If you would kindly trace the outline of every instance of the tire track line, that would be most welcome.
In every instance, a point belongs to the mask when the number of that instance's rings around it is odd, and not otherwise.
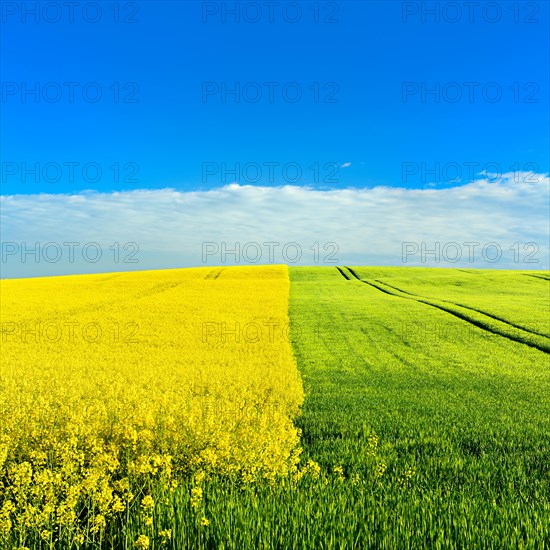
[[[373,287],[386,294],[396,297],[413,300],[435,308],[450,314],[481,329],[496,335],[533,348],[548,354],[550,354],[550,343],[529,341],[519,336],[502,331],[500,331],[482,320],[475,319],[465,313],[451,309],[443,305],[434,303],[425,299],[421,299],[412,295],[407,295],[397,294],[397,291],[391,291],[380,286],[382,283],[375,283],[361,279],[353,269],[346,266],[344,267],[358,280]],[[533,337],[539,336],[526,331],[523,331]],[[456,305],[454,307],[461,307]]]
[[[204,280],[213,280],[217,279],[225,268],[216,268],[209,272],[204,278]]]
[[[448,303],[462,308],[467,309],[486,316],[508,325],[512,327],[537,336],[541,336],[548,339],[548,335],[516,324],[492,314],[479,309],[449,300],[438,298],[437,301]],[[376,282],[408,295],[415,297],[415,298],[427,300],[431,298],[420,295],[405,291],[399,288],[379,280],[375,280]]]
[[[550,277],[543,276],[531,274],[522,274],[522,275],[538,279],[543,280],[547,282],[550,282]]]
[[[351,280],[351,278],[338,266],[336,266],[336,268],[343,277],[347,280]]]

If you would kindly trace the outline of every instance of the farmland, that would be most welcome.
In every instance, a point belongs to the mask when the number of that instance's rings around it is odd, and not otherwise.
[[[293,268],[265,267],[175,270],[2,281],[2,369],[0,373],[0,546],[10,548],[387,548],[544,548],[550,546],[550,441],[549,284],[546,273],[414,268]]]

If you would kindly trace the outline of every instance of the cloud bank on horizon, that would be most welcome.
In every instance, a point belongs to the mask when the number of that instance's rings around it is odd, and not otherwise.
[[[547,174],[509,173],[494,184],[482,179],[464,185],[443,189],[411,189],[391,187],[355,188],[328,190],[294,186],[262,187],[234,184],[207,191],[149,190],[145,189],[108,193],[13,195],[1,197],[2,278],[198,266],[286,263],[290,265],[386,265],[520,269],[549,269],[549,201],[550,179]]]

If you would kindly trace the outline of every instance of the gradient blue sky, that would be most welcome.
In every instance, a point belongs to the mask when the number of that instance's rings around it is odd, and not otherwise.
[[[204,259],[204,245],[233,250],[251,243],[299,243],[303,253],[298,263],[316,265],[311,247],[338,249],[337,262],[353,264],[537,269],[550,267],[549,202],[549,2],[407,2],[396,1],[208,2],[186,1],[109,2],[77,4],[72,14],[64,2],[3,2],[1,45],[1,133],[0,226],[2,233],[1,277],[11,277],[249,262],[217,254]],[[460,259],[415,256],[403,261],[404,242],[418,250],[462,246]],[[101,262],[78,255],[74,262],[67,257],[66,241],[102,247]],[[216,93],[204,96],[206,82],[210,89],[241,86],[240,100]],[[127,246],[138,262],[115,261],[112,249]],[[503,256],[494,262],[483,257],[483,247],[495,242]],[[479,242],[475,261],[469,260],[465,242]],[[271,260],[264,254],[258,263],[291,263],[284,254]],[[298,84],[302,99],[291,102]],[[239,7],[240,21],[227,11]],[[40,172],[21,177],[24,168]],[[91,101],[98,88],[102,95],[98,101]],[[251,102],[257,89],[263,96]],[[27,12],[38,5],[38,15]]]
[[[251,183],[255,176],[254,167],[246,176],[203,176],[203,162],[264,165],[261,185],[289,183],[275,166],[273,182],[264,163],[298,163],[304,172],[297,185],[316,184],[320,187],[404,186],[421,188],[431,183],[444,188],[457,173],[451,162],[461,166],[463,183],[469,179],[468,163],[478,163],[477,172],[488,163],[496,163],[504,171],[521,170],[548,173],[548,2],[530,2],[527,7],[502,0],[500,18],[494,7],[484,11],[485,1],[476,6],[472,22],[464,2],[458,23],[449,22],[457,13],[441,1],[440,22],[421,12],[435,2],[359,1],[300,3],[303,13],[298,23],[285,22],[281,8],[287,1],[274,8],[272,24],[264,3],[254,3],[264,11],[258,23],[222,19],[223,6],[229,9],[234,2],[155,1],[137,2],[136,23],[113,23],[112,2],[103,2],[100,21],[88,22],[76,7],[72,24],[65,6],[57,23],[44,20],[56,18],[54,8],[36,23],[31,13],[21,22],[21,2],[16,2],[18,13],[4,10],[2,29],[2,81],[20,86],[13,96],[8,86],[2,99],[2,160],[19,166],[63,162],[98,163],[104,172],[99,182],[83,179],[78,166],[72,184],[66,166],[58,183],[53,171],[36,183],[33,174],[23,183],[19,172],[11,176],[5,164],[1,193],[64,193],[91,189],[106,191],[142,188],[210,189],[232,181]],[[281,82],[299,82],[305,95],[298,104],[284,102],[277,90],[273,104],[268,101],[266,87],[259,103],[222,101],[219,94],[202,101],[202,83],[207,82]],[[428,96],[424,103],[419,93],[402,101],[403,82],[444,86],[450,82],[460,83],[464,98],[456,104]],[[22,84],[56,82],[62,89],[61,101],[49,103],[30,94],[24,104],[19,90]],[[112,83],[137,82],[136,103],[113,102]],[[314,102],[311,84],[337,83],[336,103]],[[98,103],[85,102],[80,91],[86,82],[98,82],[104,95]],[[503,99],[491,104],[481,90],[488,82],[498,83]],[[433,168],[437,162],[449,170],[439,176],[421,173],[421,162]],[[403,162],[417,163],[419,172],[402,179]],[[325,163],[352,164],[333,175],[337,182],[325,182],[333,168]],[[321,19],[332,17],[337,23],[315,23],[312,8],[318,3]],[[73,104],[63,82],[79,82]],[[463,82],[478,82],[472,103]],[[202,22],[203,10],[213,10],[214,3],[219,11]],[[120,181],[115,182],[112,163],[120,163]],[[320,176],[316,183],[310,166],[319,162]],[[120,17],[130,16],[130,9],[119,3]],[[134,168],[125,163],[135,163],[140,170],[128,181]],[[288,16],[293,19],[295,11],[289,6]]]

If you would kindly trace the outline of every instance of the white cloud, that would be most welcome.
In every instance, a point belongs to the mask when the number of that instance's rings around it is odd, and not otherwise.
[[[346,168],[352,165],[352,163],[350,162],[346,162],[344,163],[339,167],[343,168]]]
[[[3,277],[203,265],[203,242],[216,243],[221,252],[207,258],[209,266],[222,263],[221,242],[230,250],[239,242],[241,249],[248,243],[259,243],[262,256],[259,263],[269,263],[269,248],[262,243],[278,242],[273,259],[276,263],[290,263],[295,250],[289,247],[284,258],[281,250],[284,243],[297,242],[303,251],[300,263],[315,264],[313,243],[320,243],[320,261],[334,249],[322,250],[325,243],[336,243],[339,249],[335,257],[343,264],[402,265],[403,242],[425,243],[428,249],[454,242],[461,245],[464,258],[455,264],[447,261],[441,253],[439,263],[430,255],[424,264],[419,253],[409,257],[406,265],[474,266],[468,262],[466,242],[481,243],[475,253],[477,267],[536,269],[549,267],[549,176],[506,174],[497,184],[479,180],[466,185],[443,189],[410,189],[389,187],[325,190],[292,186],[262,187],[231,185],[209,191],[139,190],[111,193],[92,192],[72,195],[14,195],[1,198],[1,228],[4,254],[15,250],[16,254],[4,256],[1,265]],[[538,264],[516,263],[510,245],[536,242]],[[492,241],[502,248],[502,259],[493,264],[483,260],[481,247]],[[91,242],[101,245],[102,257],[95,264],[82,260],[82,247]],[[122,247],[130,241],[139,244],[138,264],[123,263],[123,259],[133,251]],[[21,262],[21,252],[33,247],[39,243],[38,263],[32,254],[27,254],[25,263]],[[46,251],[46,243],[57,243],[61,250],[60,261],[49,262],[43,257],[45,252],[53,259],[59,251],[54,244]],[[65,242],[76,242],[74,263],[69,263],[69,246]],[[113,243],[120,243],[119,263],[113,263],[114,254]],[[257,249],[252,245],[247,248],[248,259],[253,259]],[[521,261],[531,249],[520,249]],[[228,263],[234,263],[235,256],[227,256]],[[90,258],[95,251],[93,245],[88,251]],[[449,248],[447,258],[456,252]]]

